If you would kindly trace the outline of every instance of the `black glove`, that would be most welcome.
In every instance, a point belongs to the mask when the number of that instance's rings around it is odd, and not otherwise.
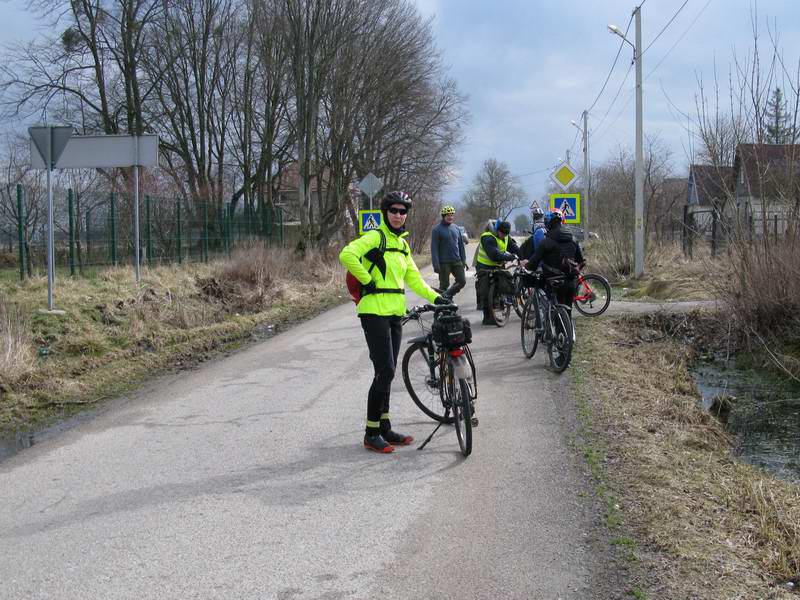
[[[369,293],[374,293],[377,289],[374,281],[370,280],[367,284],[363,284],[362,286],[364,291],[368,292]]]
[[[450,304],[452,303],[451,299],[441,295],[440,295],[435,298],[434,303],[436,305],[443,305]]]

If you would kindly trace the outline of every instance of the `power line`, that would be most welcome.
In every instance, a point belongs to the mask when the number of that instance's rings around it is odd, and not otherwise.
[[[711,3],[711,0],[708,0],[706,3],[697,14],[689,25],[670,48],[667,52],[651,71],[647,75],[644,79],[648,79],[661,65],[671,53],[690,31]]]
[[[684,0],[684,2],[667,23],[644,50],[642,51],[641,56],[643,56],[647,51],[659,38],[675,19],[682,10],[685,7],[689,0]]]
[[[597,96],[591,105],[587,110],[591,111],[594,107],[602,95],[605,89],[617,63],[623,46],[626,40],[624,38],[627,34],[630,28],[631,24],[633,20],[633,15],[631,15],[624,34],[623,35],[623,39],[621,40],[619,48],[616,55],[608,74]]]
[[[624,87],[627,80],[633,68],[633,61],[629,67],[623,79],[621,84],[618,89],[616,94],[602,118],[595,128],[598,131],[602,125],[605,121],[611,111],[621,92]]]

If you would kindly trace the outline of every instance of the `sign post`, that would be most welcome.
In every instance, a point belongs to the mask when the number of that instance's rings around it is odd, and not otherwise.
[[[65,169],[76,168],[117,168],[133,167],[134,191],[134,213],[135,261],[136,281],[140,276],[139,201],[138,177],[140,166],[158,166],[158,135],[93,135],[72,137],[72,127],[30,127],[29,131],[31,138],[31,167],[35,169],[47,169],[48,195],[48,308],[52,311],[52,283],[54,279],[52,268],[54,264],[53,211],[51,181],[51,172],[53,168]]]
[[[48,311],[53,313],[53,289],[55,280],[54,223],[54,212],[51,173],[66,146],[72,134],[72,127],[64,126],[39,126],[28,128],[32,143],[32,160],[37,151],[43,167],[47,172],[46,179],[48,200],[47,223],[47,265],[48,287]]]

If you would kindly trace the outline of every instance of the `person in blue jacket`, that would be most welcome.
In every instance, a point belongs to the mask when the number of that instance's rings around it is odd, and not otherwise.
[[[454,223],[455,219],[455,207],[447,205],[443,207],[441,211],[442,221],[431,231],[431,254],[434,271],[439,275],[439,288],[445,291],[449,286],[450,274],[454,275],[455,281],[451,296],[452,297],[466,285],[465,270],[467,266],[464,242],[459,229]]]
[[[532,237],[533,251],[537,250],[539,243],[546,237],[546,227],[544,221],[544,214],[538,206],[535,206],[532,211],[533,225]]]

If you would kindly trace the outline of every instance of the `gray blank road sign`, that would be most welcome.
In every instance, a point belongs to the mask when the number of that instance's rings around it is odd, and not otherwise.
[[[358,188],[371,199],[383,188],[383,182],[376,176],[370,172],[358,183]]]
[[[50,162],[52,167],[61,155],[67,144],[73,132],[72,126],[58,126],[54,127],[46,126],[35,126],[28,129],[31,140],[31,154],[32,158],[38,151],[38,158],[42,158],[42,166],[37,168],[45,169]]]
[[[89,136],[72,136],[67,142],[62,154],[55,164],[57,169],[80,168],[103,168],[141,166],[158,166],[158,135],[133,136],[129,135],[91,135]],[[38,150],[38,144],[33,141],[33,132],[32,136],[31,149],[31,167],[37,169],[47,169],[43,156]]]

